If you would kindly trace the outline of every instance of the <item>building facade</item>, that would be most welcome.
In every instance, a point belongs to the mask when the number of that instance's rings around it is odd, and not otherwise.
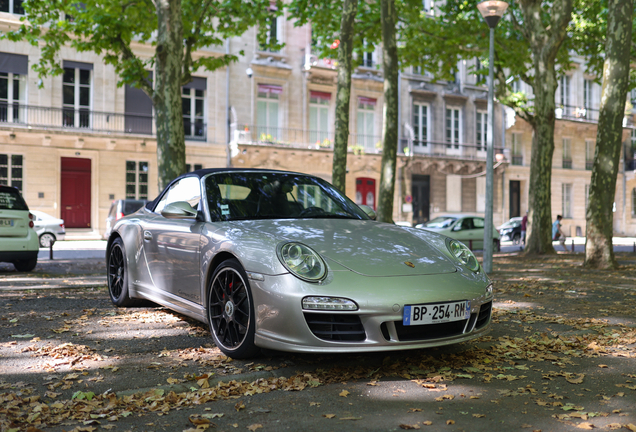
[[[118,198],[152,199],[158,194],[155,128],[151,102],[142,91],[125,86],[118,88],[115,71],[94,54],[75,52],[67,47],[60,52],[64,75],[40,79],[30,67],[39,60],[39,49],[26,44],[0,40],[0,182],[20,187],[30,207],[65,219],[68,228],[82,228],[98,235],[102,232],[111,201]],[[273,168],[307,172],[331,181],[336,85],[336,69],[333,60],[318,58],[312,51],[310,25],[297,27],[283,16],[273,19],[270,35],[286,45],[277,53],[260,49],[253,30],[220,46],[198,51],[195,56],[214,56],[228,51],[240,57],[238,62],[214,72],[198,70],[193,81],[182,89],[187,169],[220,167]],[[399,121],[400,134],[393,219],[417,224],[445,213],[469,213],[477,215],[484,213],[487,125],[487,93],[480,77],[473,74],[475,60],[459,63],[453,82],[437,82],[414,67],[400,73]],[[557,95],[557,119],[552,187],[552,212],[565,216],[564,227],[572,235],[585,232],[585,211],[596,130],[600,87],[585,75],[582,62],[563,79]],[[383,83],[380,51],[366,53],[352,76],[346,194],[357,202],[376,207],[380,175],[383,109]],[[495,105],[493,141],[495,146],[494,219],[496,225],[527,210],[532,129],[501,106]],[[631,129],[625,128],[626,148],[617,183],[615,232],[636,235],[636,182]],[[0,12],[0,30],[5,31],[18,27],[20,13]],[[134,50],[141,56],[151,56],[150,48],[140,44]]]

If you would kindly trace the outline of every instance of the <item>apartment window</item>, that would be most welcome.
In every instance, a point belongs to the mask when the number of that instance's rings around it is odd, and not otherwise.
[[[521,166],[523,165],[523,150],[521,138],[521,134],[513,133],[512,136],[512,165],[516,165]]]
[[[272,8],[272,14],[267,25],[266,41],[265,45],[260,46],[261,51],[275,52],[279,52],[281,50],[269,46],[273,44],[280,45],[282,42],[282,32],[284,21],[282,16],[275,16],[276,11]]]
[[[5,122],[20,123],[24,117],[24,108],[20,106],[22,98],[25,93],[26,80],[26,76],[12,73],[0,72],[0,121]]]
[[[562,143],[562,168],[567,169],[571,169],[572,167],[571,144],[571,139],[569,138],[563,138]]]
[[[69,127],[90,128],[91,89],[91,73],[94,65],[85,63],[64,61],[63,84],[63,125]]]
[[[636,189],[635,187],[632,191],[632,217],[635,218],[636,218]]]
[[[420,66],[412,66],[412,73],[415,75],[422,75],[422,67]]]
[[[475,84],[486,84],[488,76],[488,75],[484,74],[483,71],[484,67],[479,58],[475,58]]]
[[[589,109],[592,107],[593,99],[593,81],[588,79],[584,79],[584,108]]]
[[[314,143],[319,146],[330,147],[331,145],[331,141],[329,137],[329,106],[331,97],[331,93],[312,91],[310,93],[309,120],[309,135],[310,143]]]
[[[207,86],[207,82],[206,78],[202,78],[194,77],[193,80],[182,88],[182,105],[184,128],[184,132],[186,139],[205,139],[205,95]]]
[[[21,155],[0,154],[0,184],[12,186],[17,188],[22,192],[23,180],[23,156]]]
[[[140,200],[144,199],[148,199],[148,162],[142,161],[126,161],[126,199],[136,199]]]
[[[461,134],[461,120],[460,115],[461,111],[460,108],[446,108],[446,142],[448,143],[447,148],[452,148],[459,149],[460,138]]]
[[[374,135],[376,99],[365,97],[358,97],[357,118],[357,144],[363,146],[365,150],[371,151],[375,151],[376,138]]]
[[[196,171],[202,169],[204,165],[200,164],[196,164],[192,165],[190,164],[186,164],[186,172]]]
[[[488,116],[485,111],[477,111],[476,116],[476,137],[477,151],[485,151],[487,147],[487,132]]]
[[[636,89],[632,89],[630,93],[630,97],[632,105],[636,104]]]
[[[522,84],[521,80],[517,78],[518,79],[514,79],[511,84],[511,88],[513,93],[517,93],[522,91]]]
[[[258,135],[258,139],[263,142],[271,142],[276,140],[280,137],[279,122],[279,102],[282,92],[282,87],[276,85],[258,84],[257,114],[257,119],[258,125],[257,129]]]
[[[559,85],[560,93],[560,103],[564,108],[570,106],[570,77],[567,75],[563,75],[560,79]]]
[[[376,64],[375,50],[374,46],[370,44],[365,40],[363,43],[364,51],[362,54],[362,66],[367,67],[374,67]]]
[[[567,184],[563,183],[562,186],[562,216],[565,218],[572,218],[572,184]]]
[[[585,140],[585,148],[586,166],[586,170],[592,170],[594,160],[595,148],[595,141],[593,140]]]
[[[631,132],[631,150],[632,154],[636,159],[636,129],[632,129]]]
[[[415,103],[413,105],[413,120],[414,142],[413,141],[414,151],[422,151],[426,148],[428,148],[429,134],[429,107],[427,104]]]
[[[24,15],[24,9],[22,5],[23,0],[0,0],[0,12],[4,12],[16,14]]]

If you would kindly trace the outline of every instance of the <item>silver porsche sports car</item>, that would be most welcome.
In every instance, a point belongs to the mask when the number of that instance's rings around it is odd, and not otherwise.
[[[294,352],[340,353],[408,349],[437,346],[469,340],[487,332],[490,323],[493,294],[491,283],[470,250],[460,242],[432,232],[377,222],[372,208],[358,206],[328,183],[316,177],[299,173],[256,169],[206,169],[189,173],[177,178],[154,200],[135,213],[118,220],[108,241],[106,254],[109,294],[116,306],[130,306],[141,299],[147,299],[208,324],[215,343],[226,355],[236,358],[255,356],[261,348]]]

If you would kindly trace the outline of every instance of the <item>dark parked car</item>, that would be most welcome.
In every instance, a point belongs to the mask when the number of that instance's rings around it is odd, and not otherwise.
[[[521,241],[521,225],[522,217],[512,217],[509,221],[497,228],[500,234],[500,241],[512,241],[514,245],[518,245]]]
[[[116,221],[126,216],[135,212],[144,206],[149,201],[143,200],[119,199],[121,200],[114,200],[111,205],[106,221],[106,227],[103,239],[108,239],[111,233]]]

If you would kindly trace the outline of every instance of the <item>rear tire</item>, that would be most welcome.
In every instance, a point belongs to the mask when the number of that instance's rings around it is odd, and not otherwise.
[[[520,244],[521,239],[521,235],[519,234],[515,234],[512,239],[513,245],[517,245]]]
[[[107,261],[107,273],[109,294],[112,302],[119,307],[126,307],[135,306],[138,302],[129,296],[128,276],[126,255],[123,240],[120,238],[116,238],[109,249]]]
[[[23,260],[14,261],[13,264],[17,271],[22,272],[29,272],[33,270],[36,266],[37,264],[37,257],[35,257],[35,258]]]
[[[207,314],[211,332],[216,345],[226,356],[238,359],[243,359],[253,357],[259,353],[260,349],[254,344],[255,328],[254,308],[251,291],[246,273],[238,261],[234,259],[229,259],[220,264],[213,274],[208,292]]]
[[[46,248],[50,247],[52,243],[56,241],[56,236],[50,233],[42,233],[39,238],[39,242],[40,246]]]

